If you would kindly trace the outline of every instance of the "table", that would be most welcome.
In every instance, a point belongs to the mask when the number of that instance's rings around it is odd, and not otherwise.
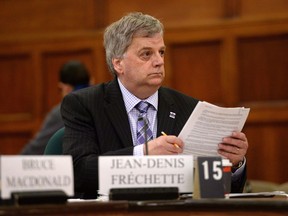
[[[4,206],[0,206],[0,216],[8,215],[10,216],[15,215],[19,216],[26,215],[40,215],[61,216],[65,215],[69,216],[73,215],[90,216],[100,215],[109,216],[153,216],[157,215],[170,216],[189,216],[193,215],[206,216],[210,215],[219,216],[260,215],[273,216],[288,215],[288,199],[266,199],[206,199],[194,200],[190,199],[182,200],[144,201],[93,201],[69,202],[65,204],[56,204],[28,205],[18,206],[14,205]]]

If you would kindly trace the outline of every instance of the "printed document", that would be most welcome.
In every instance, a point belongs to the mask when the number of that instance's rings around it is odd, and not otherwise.
[[[178,137],[182,139],[185,144],[183,154],[194,155],[194,159],[198,156],[220,156],[217,151],[219,142],[220,144],[223,138],[231,135],[233,131],[241,131],[244,125],[249,113],[250,109],[242,107],[231,108],[227,108],[221,107],[211,104],[207,102],[199,102],[190,116],[183,128]]]

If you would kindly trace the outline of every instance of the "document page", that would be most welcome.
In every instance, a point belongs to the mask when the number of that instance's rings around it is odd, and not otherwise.
[[[231,108],[227,108],[221,107],[211,104],[207,102],[199,102],[184,126],[178,137],[182,139],[185,144],[183,154],[194,155],[194,159],[198,156],[219,156],[217,151],[219,142],[221,144],[223,138],[231,135],[233,131],[241,131],[244,125],[249,113],[250,109],[242,107]]]

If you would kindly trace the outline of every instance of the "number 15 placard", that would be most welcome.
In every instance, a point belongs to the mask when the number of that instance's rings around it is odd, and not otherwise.
[[[197,160],[195,168],[194,194],[193,197],[197,199],[198,198],[224,198],[223,176],[222,161],[221,157],[198,157]]]

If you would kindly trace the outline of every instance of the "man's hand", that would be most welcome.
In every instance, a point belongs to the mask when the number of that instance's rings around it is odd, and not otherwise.
[[[220,154],[231,161],[233,165],[234,166],[239,164],[239,162],[243,161],[248,149],[248,141],[245,134],[241,132],[233,132],[231,136],[223,138],[222,143],[221,142],[218,146],[219,148],[218,150],[219,154]]]
[[[175,136],[171,135],[166,135],[168,136],[161,136],[155,139],[148,142],[148,151],[149,155],[165,155],[178,154],[183,152],[184,144],[181,140],[181,139]],[[145,145],[143,145],[144,150],[144,154],[146,154]]]

